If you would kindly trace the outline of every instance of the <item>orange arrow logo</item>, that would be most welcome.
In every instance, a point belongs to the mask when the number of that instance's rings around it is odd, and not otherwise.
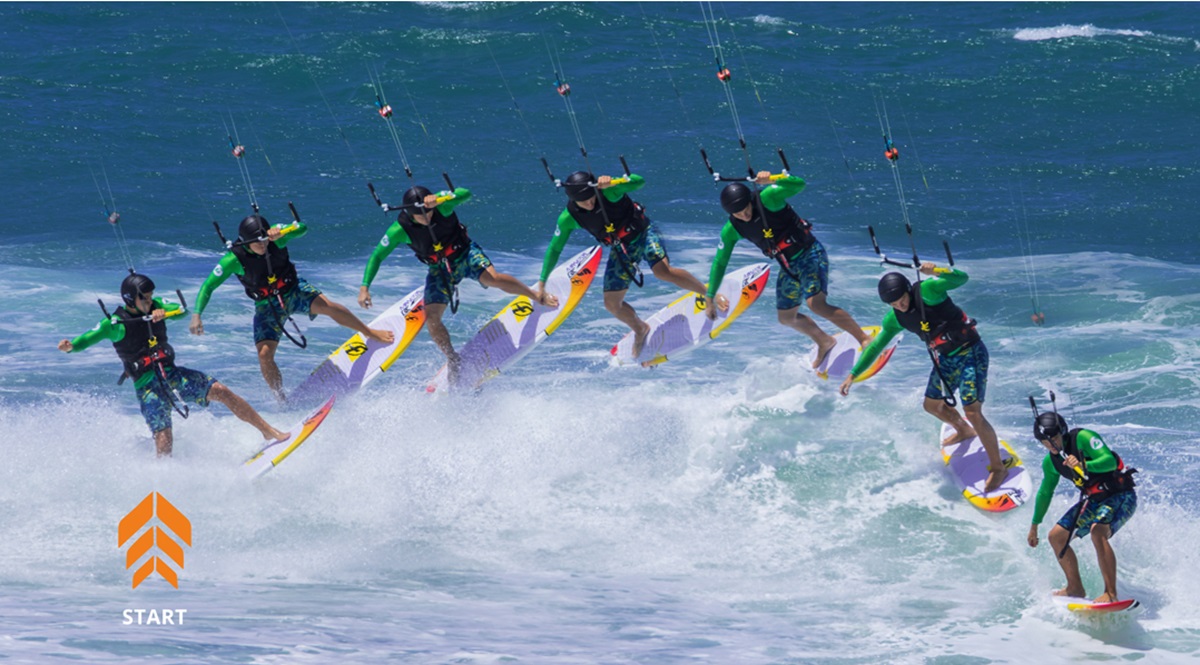
[[[181,570],[184,566],[184,549],[168,535],[168,530],[190,547],[192,543],[192,526],[187,517],[161,495],[152,491],[132,510],[120,520],[118,528],[118,546],[122,547],[156,516],[163,526],[148,527],[130,546],[126,553],[126,570],[130,569],[153,548],[157,548],[163,556],[153,555],[134,572],[131,588],[137,588],[151,573],[156,572],[174,587],[178,589],[178,575],[165,559],[173,561]]]

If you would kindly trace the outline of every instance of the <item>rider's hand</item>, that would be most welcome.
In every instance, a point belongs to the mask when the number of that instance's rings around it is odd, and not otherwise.
[[[360,287],[360,290],[358,296],[358,304],[365,309],[370,309],[372,305],[372,301],[368,287],[364,285]]]
[[[1034,548],[1038,545],[1039,541],[1038,532],[1038,525],[1032,524],[1027,535],[1027,541],[1030,547]]]
[[[58,343],[57,347],[61,352],[69,353],[73,350],[73,346],[70,340],[64,339]]]
[[[715,320],[717,316],[717,310],[713,298],[711,298],[706,295],[704,298],[705,312],[705,316],[710,320]]]
[[[839,387],[839,393],[843,396],[847,396],[849,393],[855,377],[851,374],[846,377]]]
[[[194,313],[191,321],[189,325],[189,331],[195,335],[204,335],[204,330],[201,319],[201,315],[198,313]]]

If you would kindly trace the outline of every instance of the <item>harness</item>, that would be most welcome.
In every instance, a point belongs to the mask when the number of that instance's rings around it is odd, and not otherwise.
[[[289,340],[302,349],[307,347],[307,341],[290,315],[286,315],[287,309],[283,299],[283,294],[296,287],[299,279],[294,265],[290,260],[289,252],[286,248],[278,247],[273,241],[267,243],[267,253],[260,255],[248,250],[245,243],[235,243],[230,250],[239,261],[245,274],[237,276],[247,295],[256,303],[267,302],[278,326]],[[286,328],[285,321],[290,321],[300,338],[298,341]],[[278,271],[275,270],[275,262],[280,262]]]
[[[639,288],[644,284],[644,278],[640,268],[629,255],[626,239],[635,238],[648,228],[649,222],[643,206],[626,195],[615,202],[608,201],[606,197],[598,193],[596,206],[589,210],[582,208],[574,201],[569,201],[567,207],[568,212],[580,227],[587,231],[601,244],[617,252],[621,263],[627,272],[633,275],[633,281]]]
[[[160,388],[160,393],[185,420],[189,414],[189,409],[179,394],[170,384],[166,374],[166,369],[174,367],[175,352],[167,340],[166,325],[165,321],[152,322],[147,316],[130,313],[125,307],[119,307],[114,315],[125,328],[126,334],[122,340],[113,343],[115,349],[124,366],[124,371],[118,380],[119,386],[128,378],[132,378],[135,382],[148,372],[153,372]],[[146,323],[145,332],[137,325],[138,321]],[[101,301],[101,307],[107,316],[107,311]],[[158,336],[162,337],[161,344]]]
[[[791,266],[787,258],[807,249],[816,241],[811,232],[812,224],[799,216],[789,204],[779,211],[768,210],[758,197],[751,220],[741,220],[730,215],[728,219],[739,233],[756,245],[767,258],[777,261],[786,273],[799,281],[799,276]]]
[[[433,208],[428,225],[417,224],[408,210],[402,210],[398,217],[398,222],[409,238],[409,245],[418,260],[429,266],[439,265],[443,267],[452,290],[450,308],[452,313],[456,313],[459,305],[458,288],[454,282],[453,271],[450,259],[469,247],[471,242],[466,229],[454,212],[447,216]]]
[[[954,352],[979,342],[981,338],[976,329],[977,322],[969,317],[948,297],[942,302],[936,305],[928,305],[920,300],[922,307],[917,307],[915,298],[922,298],[919,283],[915,283],[910,292],[910,298],[915,299],[907,312],[896,312],[897,321],[906,329],[916,334],[927,344],[930,349],[944,355],[948,355]]]
[[[1110,472],[1089,474],[1085,480],[1073,469],[1066,467],[1060,458],[1051,455],[1051,460],[1059,474],[1071,480],[1081,492],[1081,501],[1103,501],[1117,494],[1134,489],[1136,484],[1132,474],[1139,473],[1136,468],[1126,468],[1119,454],[1112,452],[1117,461],[1117,468]],[[1066,456],[1074,456],[1078,459],[1083,459],[1078,450],[1077,437],[1081,429],[1075,428],[1063,437],[1063,449]]]

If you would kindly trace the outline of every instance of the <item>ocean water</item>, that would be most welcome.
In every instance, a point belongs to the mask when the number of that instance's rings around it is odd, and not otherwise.
[[[747,167],[698,3],[493,3],[0,4],[0,174],[6,196],[0,231],[0,421],[0,659],[6,662],[291,663],[973,663],[1192,662],[1200,655],[1198,451],[1200,334],[1196,117],[1200,117],[1200,7],[1192,3],[732,3],[712,6],[752,167],[778,171],[777,146],[809,187],[792,201],[831,253],[830,299],[870,326],[883,315],[868,224],[895,258],[911,254],[879,127],[885,106],[918,253],[941,262],[943,239],[972,279],[953,296],[977,320],[992,357],[985,412],[1018,453],[1037,463],[1026,396],[1055,391],[1070,422],[1095,429],[1140,472],[1139,512],[1114,540],[1122,591],[1147,607],[1141,616],[1092,621],[1062,614],[1047,597],[1062,576],[1047,546],[1026,546],[1031,504],[1003,516],[983,515],[957,497],[936,450],[937,423],[919,409],[929,359],[909,338],[882,373],[843,398],[804,367],[810,342],[778,325],[767,299],[706,348],[652,371],[612,369],[606,352],[626,330],[605,312],[596,288],[555,336],[475,398],[431,400],[421,389],[442,358],[424,333],[387,376],[338,405],[312,440],[261,482],[246,483],[235,466],[257,448],[257,434],[218,405],[175,423],[175,457],[155,461],[149,434],[107,345],[67,357],[54,346],[96,324],[98,297],[113,306],[125,261],[100,199],[114,199],[133,262],[167,293],[179,288],[190,301],[221,252],[212,221],[229,232],[248,211],[248,191],[229,152],[226,127],[236,123],[257,199],[272,222],[287,219],[290,200],[313,230],[291,249],[301,275],[352,309],[365,260],[389,222],[368,197],[367,180],[393,202],[409,185],[404,160],[417,181],[437,188],[444,171],[477,196],[459,214],[500,270],[533,282],[562,203],[537,158],[561,176],[583,167],[617,175],[620,155],[649,182],[638,196],[665,235],[673,262],[705,278],[723,216],[698,148],[730,175]],[[171,324],[180,363],[214,374],[283,427],[301,415],[273,404],[257,370],[250,333],[251,307],[235,285],[222,287],[206,312],[203,338]],[[115,526],[149,491],[159,492],[190,517],[194,532],[177,590],[156,575],[132,590]],[[279,348],[286,385],[294,386],[348,334],[326,318],[304,323],[309,349]],[[423,283],[423,269],[401,249],[386,261],[371,291],[381,308]],[[459,345],[508,299],[470,282],[448,327]],[[187,609],[183,625],[124,625],[124,609]],[[628,299],[645,316],[674,298],[674,289],[651,278]],[[374,109],[373,75],[395,109],[403,158]],[[557,64],[570,85],[586,162],[555,84]],[[1103,587],[1090,543],[1077,546],[1089,593]],[[1041,533],[1072,501],[1064,487]],[[761,260],[742,242],[731,265]]]

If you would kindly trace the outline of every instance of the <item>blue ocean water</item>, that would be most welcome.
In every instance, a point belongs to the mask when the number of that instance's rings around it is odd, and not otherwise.
[[[338,406],[313,440],[261,483],[246,484],[234,466],[256,448],[257,435],[218,405],[175,424],[176,456],[160,463],[112,353],[103,347],[66,357],[53,347],[98,321],[97,297],[113,305],[125,265],[93,179],[114,198],[136,267],[191,300],[221,252],[212,221],[231,231],[250,204],[225,134],[235,122],[264,215],[282,222],[290,200],[313,230],[291,250],[303,276],[352,309],[366,258],[389,222],[368,197],[367,180],[392,201],[411,184],[374,104],[371,75],[379,73],[416,180],[437,188],[443,171],[476,195],[460,216],[500,269],[532,282],[562,203],[537,159],[544,155],[560,177],[585,165],[554,80],[560,60],[593,169],[618,174],[620,155],[649,182],[638,197],[666,235],[673,262],[705,277],[723,216],[698,148],[730,175],[746,169],[698,3],[85,4],[0,4],[0,139],[6,213],[0,220],[0,424],[6,437],[0,478],[0,653],[10,662],[506,662],[939,663],[1130,661],[1191,663],[1200,651],[1196,502],[1200,304],[1196,229],[1200,11],[1194,3],[733,3],[713,6],[752,166],[778,170],[777,146],[809,187],[793,200],[832,256],[831,300],[868,325],[882,317],[867,224],[896,258],[911,253],[879,128],[882,104],[901,155],[900,175],[919,253],[940,262],[943,238],[972,280],[953,296],[977,320],[993,357],[985,412],[1030,464],[1042,457],[1029,435],[1028,395],[1054,390],[1071,423],[1092,427],[1140,471],[1140,510],[1114,541],[1123,591],[1148,607],[1136,620],[1095,622],[1062,615],[1047,598],[1062,576],[1047,547],[1025,545],[1031,506],[995,518],[959,500],[934,448],[937,424],[919,408],[929,360],[909,339],[884,372],[843,399],[803,367],[810,342],[779,326],[769,304],[759,304],[709,347],[650,372],[611,369],[606,351],[624,332],[593,291],[557,335],[475,399],[430,400],[420,389],[442,360],[424,333],[388,376]],[[299,416],[274,405],[259,375],[250,335],[251,307],[235,285],[221,288],[206,313],[204,337],[171,327],[180,362],[214,374],[282,426]],[[161,492],[190,517],[195,531],[178,591],[156,577],[131,591],[115,524],[151,490]],[[309,350],[281,347],[278,362],[292,387],[347,335],[321,318],[305,326]],[[371,291],[381,307],[423,283],[423,268],[399,250],[385,264]],[[460,344],[507,299],[468,283],[449,331]],[[184,625],[122,625],[124,608],[187,608]],[[646,316],[675,295],[652,277],[629,301]],[[1089,543],[1078,548],[1089,592],[1102,586]],[[1046,520],[1054,520],[1071,502],[1064,488]],[[761,260],[739,245],[733,265]],[[1036,299],[1046,326],[1030,322]]]

